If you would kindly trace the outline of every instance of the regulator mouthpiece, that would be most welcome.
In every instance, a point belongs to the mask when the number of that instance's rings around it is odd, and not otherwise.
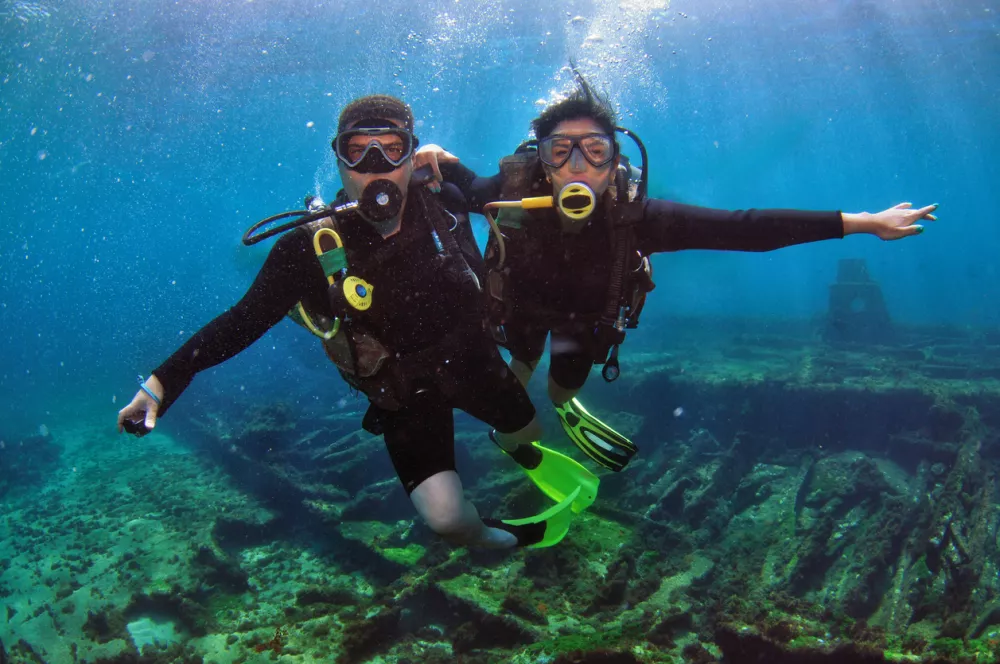
[[[559,193],[556,202],[559,209],[568,217],[573,220],[582,220],[588,218],[596,207],[596,196],[594,192],[588,185],[578,182],[568,183]]]
[[[386,179],[379,179],[371,182],[365,187],[360,198],[358,210],[365,219],[372,222],[382,222],[391,219],[399,214],[403,200],[403,195],[400,189],[392,182]]]

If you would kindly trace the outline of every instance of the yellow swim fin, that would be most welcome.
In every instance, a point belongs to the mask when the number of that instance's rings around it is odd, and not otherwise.
[[[579,487],[578,497],[572,504],[573,513],[580,513],[595,502],[600,482],[599,478],[583,466],[566,455],[533,442],[530,446],[522,445],[512,452],[504,451],[516,461],[532,481],[549,497],[557,503],[561,503]],[[490,438],[499,445],[494,432],[490,432]]]
[[[522,467],[525,473],[545,494],[558,503],[564,500],[578,489],[578,496],[572,505],[572,512],[580,513],[595,502],[600,481],[596,475],[571,458],[534,442],[533,447],[541,452],[541,460],[537,467],[531,469]]]
[[[632,442],[589,413],[577,399],[574,398],[564,404],[555,406],[565,433],[580,450],[598,464],[615,472],[622,471],[638,450]]]
[[[567,534],[574,515],[573,504],[577,500],[581,490],[578,486],[564,500],[538,515],[521,519],[503,520],[483,519],[488,525],[506,530],[518,537],[519,545],[531,548],[542,548],[552,546],[559,543]],[[530,534],[530,539],[525,538],[525,534]]]

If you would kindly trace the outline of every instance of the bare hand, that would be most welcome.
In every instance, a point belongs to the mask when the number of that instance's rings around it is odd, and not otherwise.
[[[155,428],[159,406],[155,400],[144,391],[140,389],[127,406],[119,411],[117,421],[118,432],[122,433],[126,420],[136,424],[141,422],[149,432]],[[144,384],[162,400],[164,393],[162,385],[155,376],[151,376]]]
[[[858,233],[869,233],[887,241],[895,240],[919,234],[924,231],[924,226],[918,222],[922,220],[936,221],[937,217],[933,213],[938,208],[938,204],[932,205],[917,209],[913,209],[911,203],[905,202],[877,213],[843,214],[845,234]]]
[[[427,185],[430,190],[436,193],[440,191],[443,180],[439,164],[442,163],[458,163],[460,158],[446,151],[441,147],[435,144],[428,144],[420,147],[414,155],[414,170],[427,165],[431,166],[433,170],[435,179]]]

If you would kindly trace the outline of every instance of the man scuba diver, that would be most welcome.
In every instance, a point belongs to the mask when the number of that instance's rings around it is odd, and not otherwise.
[[[310,210],[276,215],[254,226],[243,238],[248,245],[294,227],[275,243],[249,290],[237,304],[198,331],[145,380],[129,405],[118,413],[118,428],[140,436],[149,431],[199,372],[222,362],[244,350],[287,315],[317,336],[344,379],[371,401],[362,426],[371,433],[382,434],[395,469],[417,511],[432,530],[452,544],[498,548],[552,545],[565,536],[572,514],[589,506],[596,497],[597,478],[573,460],[531,443],[542,437],[535,411],[521,383],[504,362],[483,323],[481,287],[482,259],[469,226],[467,201],[455,187],[445,187],[438,196],[422,186],[410,186],[414,168],[412,157],[417,141],[411,109],[394,97],[377,95],[360,98],[343,108],[333,144],[344,188],[331,208],[313,199]],[[521,450],[520,461],[529,475],[558,505],[535,517],[511,521],[483,520],[465,496],[455,467],[453,408],[459,408],[494,427],[508,444]],[[261,226],[290,215],[301,219],[252,237]]]
[[[551,334],[548,392],[568,436],[591,460],[613,471],[621,471],[637,451],[633,443],[587,412],[576,397],[594,364],[604,364],[602,375],[610,382],[618,377],[618,350],[627,330],[636,326],[647,292],[653,289],[649,259],[653,253],[695,249],[762,251],[865,232],[890,241],[922,233],[921,219],[934,220],[935,205],[913,210],[907,202],[875,214],[784,210],[728,211],[685,205],[646,196],[645,146],[629,131],[619,127],[609,101],[595,92],[574,67],[576,91],[548,107],[531,124],[536,138],[500,161],[500,173],[490,178],[479,177],[439,146],[429,145],[417,152],[417,167],[432,165],[438,181],[456,184],[468,198],[473,211],[485,214],[493,230],[485,254],[489,322],[498,343],[511,351],[511,368],[526,385],[543,353],[546,336]],[[621,154],[615,132],[631,137],[638,145],[644,162],[640,179]],[[517,450],[500,439],[506,450]]]

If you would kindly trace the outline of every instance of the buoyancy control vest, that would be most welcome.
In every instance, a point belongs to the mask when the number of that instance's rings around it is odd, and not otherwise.
[[[440,349],[460,343],[452,336],[468,334],[467,330],[458,328],[431,346],[406,353],[397,352],[385,344],[374,327],[349,306],[343,311],[335,311],[332,321],[326,313],[310,311],[300,302],[289,314],[290,318],[307,329],[320,339],[327,355],[347,383],[367,396],[372,403],[386,410],[397,410],[408,402],[417,381],[432,375],[440,390],[447,395],[457,384],[457,379],[439,366]],[[422,207],[412,219],[426,225],[426,233],[409,234],[410,241],[395,242],[378,249],[366,262],[368,269],[374,269],[397,254],[416,238],[430,236],[437,251],[431,265],[415,266],[415,270],[440,271],[448,281],[456,283],[463,290],[476,291],[475,301],[480,301],[482,260],[469,227],[468,215],[461,211],[452,212],[435,196],[422,187],[411,191],[410,201]],[[332,217],[326,217],[302,226],[297,232],[307,233],[313,240],[317,256],[330,283],[331,301],[339,298],[339,292],[346,287],[349,299],[360,294],[350,292],[352,278],[367,288],[366,297],[379,298],[359,275],[353,275],[347,262],[345,248],[329,245],[326,252],[320,244],[320,238],[331,231],[339,238],[341,221]]]
[[[642,220],[645,177],[637,183],[627,159],[623,155],[613,184],[600,200],[609,228],[611,269],[603,306],[599,314],[587,319],[575,318],[572,324],[576,329],[593,330],[594,338],[592,362],[605,365],[601,375],[609,382],[618,378],[618,346],[625,340],[625,330],[637,328],[646,296],[654,287],[649,259],[640,252],[635,227]],[[542,210],[527,207],[499,209],[485,253],[488,323],[495,339],[502,347],[507,345],[506,326],[526,324],[542,325],[550,328],[568,324],[565,313],[549,311],[525,302],[514,302],[510,292],[517,275],[504,259],[508,254],[539,255],[541,238],[532,229],[533,224],[545,223],[541,215],[552,214],[551,208]],[[502,201],[514,201],[552,195],[552,185],[547,181],[536,151],[528,144],[522,144],[514,154],[504,157],[500,162]]]

